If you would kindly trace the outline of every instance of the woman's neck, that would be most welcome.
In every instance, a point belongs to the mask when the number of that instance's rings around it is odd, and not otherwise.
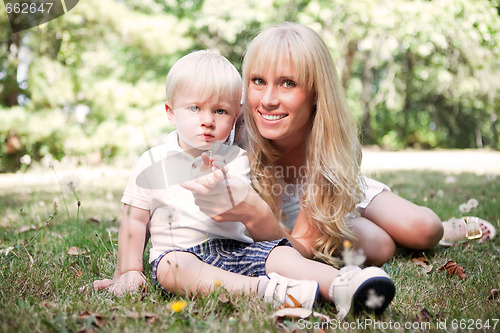
[[[306,162],[305,159],[305,145],[303,142],[300,144],[292,146],[280,147],[276,147],[280,154],[280,158],[276,162],[277,167],[278,166],[282,168],[284,181],[287,183],[294,183],[298,180],[304,176],[304,170]]]

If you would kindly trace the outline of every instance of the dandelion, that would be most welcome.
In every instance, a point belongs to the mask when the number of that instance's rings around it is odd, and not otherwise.
[[[476,199],[472,198],[473,199],[470,199],[467,203],[471,209],[476,208],[478,205],[478,201]]]
[[[344,249],[342,253],[343,260],[346,265],[352,265],[359,266],[363,265],[366,260],[366,257],[363,252],[362,249],[353,249],[352,247],[352,243],[348,240],[344,240],[343,243]]]
[[[77,176],[73,175],[67,175],[61,179],[61,182],[63,186],[63,190],[64,190],[69,193],[74,193],[77,189],[80,183],[80,179]]]
[[[368,308],[375,309],[380,308],[383,304],[385,297],[382,295],[377,295],[377,294],[374,289],[370,289],[369,291],[368,289],[368,297],[365,303],[366,307]]]
[[[169,307],[170,309],[173,313],[177,313],[181,311],[187,306],[187,302],[185,301],[176,301],[172,303],[171,303]]]
[[[459,205],[459,209],[461,213],[466,213],[470,212],[471,208],[467,203],[466,203]]]
[[[214,283],[215,287],[219,288],[217,287],[221,287],[222,283],[222,281],[218,279],[217,280],[216,279]]]
[[[26,154],[20,158],[20,162],[25,165],[27,166],[31,164],[32,159],[31,159],[30,155]]]

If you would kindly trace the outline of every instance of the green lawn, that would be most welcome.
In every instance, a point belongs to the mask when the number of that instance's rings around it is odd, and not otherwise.
[[[401,331],[405,328],[423,327],[425,331],[445,329],[449,331],[473,330],[500,331],[500,295],[489,296],[493,289],[500,289],[499,265],[500,237],[491,242],[481,244],[473,242],[450,248],[437,247],[428,251],[399,251],[396,257],[384,266],[395,282],[397,290],[396,297],[382,317],[376,318],[366,315],[348,317],[343,324],[335,321],[335,309],[329,304],[320,304],[316,311],[333,319],[323,324],[317,316],[303,320],[288,318],[277,319],[270,316],[274,309],[259,299],[244,296],[228,295],[223,289],[204,297],[183,298],[163,295],[150,283],[146,292],[117,299],[104,292],[81,293],[78,288],[98,278],[111,277],[117,254],[117,231],[121,206],[119,200],[126,181],[124,177],[109,177],[95,178],[91,181],[82,180],[76,192],[81,203],[80,208],[73,193],[61,193],[55,174],[52,184],[0,187],[0,332],[71,332],[84,331],[121,332],[170,331],[193,332],[258,332],[293,331],[297,329],[335,331],[336,326],[350,327],[352,331]],[[445,220],[453,216],[460,216],[459,205],[471,198],[478,199],[479,205],[472,214],[490,221],[499,229],[500,209],[500,178],[468,174],[454,175],[455,179],[441,173],[405,172],[380,173],[376,178],[390,185],[396,193],[418,204],[428,206]],[[435,269],[452,259],[464,268],[467,278],[463,280]],[[411,260],[417,257],[425,257],[433,268],[429,273]],[[172,313],[170,307],[173,301],[186,300],[187,306],[179,313]],[[146,267],[146,275],[150,274],[151,267]]]

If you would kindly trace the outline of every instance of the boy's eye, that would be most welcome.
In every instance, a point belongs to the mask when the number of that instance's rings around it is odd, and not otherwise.
[[[225,110],[221,109],[217,109],[216,111],[215,109],[215,113],[221,115],[225,114],[228,112]]]
[[[199,107],[195,106],[191,106],[190,105],[189,110],[193,112],[197,112],[199,111]]]
[[[296,86],[296,83],[294,81],[290,80],[286,80],[283,82],[283,86],[286,88],[291,88]]]

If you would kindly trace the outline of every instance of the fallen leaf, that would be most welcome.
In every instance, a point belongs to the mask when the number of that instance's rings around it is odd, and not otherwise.
[[[497,289],[493,289],[489,292],[491,293],[487,296],[487,300],[492,300],[496,298],[497,300],[500,295],[500,291]]]
[[[89,311],[82,312],[84,313],[79,314],[77,318],[81,320],[89,321],[89,323],[97,327],[102,327],[103,323],[103,316]]]
[[[419,266],[423,267],[425,272],[428,273],[432,271],[433,267],[433,265],[430,265],[428,260],[424,257],[421,257],[417,258],[413,258],[412,261],[414,264]]]
[[[272,314],[270,318],[281,319],[285,317],[294,318],[299,318],[304,319],[312,315],[314,317],[320,318],[323,322],[330,322],[331,318],[323,314],[316,312],[311,311],[313,310],[302,308],[303,307],[295,308],[290,307],[286,308],[281,308]]]
[[[36,229],[38,228],[33,225],[29,226],[22,226],[15,231],[18,233],[23,233],[34,230],[38,230]]]
[[[218,296],[218,302],[222,303],[226,304],[224,303],[229,303],[230,301],[227,295],[228,294],[222,293]]]
[[[430,314],[426,308],[423,308],[416,316],[416,317],[415,321],[422,322],[429,322],[431,321]]]
[[[156,314],[148,312],[143,312],[145,313],[140,314],[137,312],[130,312],[126,314],[127,319],[128,318],[135,319],[145,319],[146,322],[151,323],[152,323],[158,320],[158,316]]]
[[[462,266],[458,265],[455,261],[451,260],[448,260],[444,265],[440,266],[437,270],[438,271],[446,270],[448,274],[448,276],[452,276],[454,275],[458,277],[459,279],[463,279],[467,278],[467,276],[464,271]]]
[[[284,318],[282,317],[299,318],[304,319],[312,315],[312,310],[303,308],[294,308],[288,307],[290,308],[282,308],[278,310],[271,315],[272,318]]]
[[[103,219],[99,217],[91,217],[87,219],[87,222],[90,223],[94,223],[99,224],[103,222]]]
[[[67,253],[67,254],[72,255],[79,256],[77,255],[82,255],[90,253],[91,252],[87,249],[88,250],[82,250],[75,246],[71,246]]]

